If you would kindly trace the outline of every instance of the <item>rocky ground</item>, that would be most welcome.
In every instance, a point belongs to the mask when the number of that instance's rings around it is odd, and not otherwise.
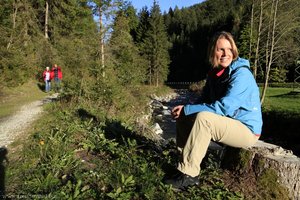
[[[165,144],[171,141],[175,142],[176,132],[176,120],[172,119],[171,112],[172,108],[178,105],[184,105],[189,103],[193,103],[197,97],[195,93],[191,92],[186,89],[179,89],[175,90],[173,94],[168,95],[164,97],[154,97],[150,104],[151,110],[151,117],[155,124],[151,128],[152,132]],[[222,151],[223,147],[214,142],[211,142],[209,148],[213,150]]]

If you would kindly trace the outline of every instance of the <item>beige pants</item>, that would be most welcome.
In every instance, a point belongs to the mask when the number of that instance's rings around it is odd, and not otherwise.
[[[219,142],[233,147],[244,148],[249,147],[256,143],[259,137],[252,133],[250,129],[239,121],[232,119],[228,117],[221,116],[210,112],[200,112],[198,114],[180,117],[176,122],[177,134],[176,138],[177,146],[182,149],[182,161],[178,165],[178,170],[193,177],[198,176],[200,172],[200,164],[206,153],[211,140]]]

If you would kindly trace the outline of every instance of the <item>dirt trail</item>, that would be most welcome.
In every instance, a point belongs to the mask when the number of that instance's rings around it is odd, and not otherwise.
[[[32,122],[38,118],[39,114],[43,112],[43,107],[41,106],[56,99],[58,95],[57,93],[40,100],[36,101],[35,101],[25,105],[21,107],[21,109],[13,115],[1,121],[0,122],[0,147],[5,147],[12,143],[16,137],[20,135],[25,130],[29,127]]]

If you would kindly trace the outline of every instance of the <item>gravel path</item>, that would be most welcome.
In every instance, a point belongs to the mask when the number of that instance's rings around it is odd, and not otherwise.
[[[35,101],[31,103],[25,105],[21,107],[21,109],[13,115],[1,121],[0,122],[0,147],[5,147],[12,143],[16,137],[20,135],[23,131],[27,129],[33,121],[37,119],[39,115],[43,112],[43,108],[42,105],[46,104],[44,103],[49,103],[57,98],[58,94],[57,93],[50,96],[48,96],[42,100]]]

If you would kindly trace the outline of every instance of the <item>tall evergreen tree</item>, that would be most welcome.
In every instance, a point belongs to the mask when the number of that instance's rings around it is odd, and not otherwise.
[[[93,49],[95,34],[97,30],[90,7],[88,5],[88,0],[59,1],[55,0],[51,1],[41,0],[36,1],[32,0],[7,0],[1,2],[1,7],[2,11],[0,15],[1,20],[0,25],[0,29],[2,33],[0,55],[1,55],[0,68],[1,71],[0,78],[6,84],[15,83],[20,84],[24,82],[29,78],[34,77],[33,74],[40,76],[45,67],[51,65],[56,62],[64,67],[64,71],[73,70],[75,66],[83,65],[88,66],[94,60],[93,56],[97,54]],[[45,39],[46,12],[45,14],[46,2],[49,2],[48,30],[47,32],[49,39]],[[65,73],[67,78],[69,73]],[[84,69],[80,67],[77,69]]]
[[[6,85],[18,85],[23,83],[27,79],[32,76],[32,72],[36,70],[35,67],[35,48],[36,50],[35,42],[39,36],[39,30],[35,19],[36,13],[29,1],[14,1],[8,0],[6,1],[1,1],[1,21],[0,26],[1,34],[1,43],[0,56],[1,54],[0,68],[1,72],[0,77],[0,81]]]
[[[147,55],[147,59],[149,63],[148,70],[148,81],[150,85],[155,85],[157,86],[164,83],[167,79],[168,73],[168,66],[170,62],[168,51],[170,47],[170,42],[169,44],[165,25],[161,13],[160,8],[156,1],[154,1],[153,6],[150,12],[149,23],[149,27],[145,34],[145,38],[143,40],[142,47],[142,51]]]
[[[133,7],[131,3],[124,3],[124,8],[121,9],[124,10],[126,16],[129,22],[129,25],[130,33],[132,36],[134,40],[135,42],[136,40],[136,36],[137,32],[136,31],[139,23],[139,19],[136,13],[136,9]]]
[[[130,33],[130,21],[126,14],[128,14],[123,11],[119,11],[116,17],[113,28],[113,32],[110,41],[110,49],[113,57],[113,66],[114,68],[120,84],[126,86],[133,86],[137,84],[143,83],[145,80],[145,73],[146,75],[145,68],[145,63],[139,54],[138,49],[135,45],[132,37]]]
[[[143,7],[139,14],[139,22],[137,27],[134,33],[133,33],[135,41],[140,47],[141,51],[142,49],[142,45],[141,45],[146,36],[146,33],[150,25],[149,24],[149,20],[150,14],[147,8],[148,7]]]
[[[102,75],[102,77],[105,77],[105,42],[107,33],[110,28],[110,20],[114,15],[116,11],[116,8],[118,8],[123,5],[123,0],[90,0],[91,2],[94,6],[93,10],[95,15],[98,16],[99,28],[99,59],[101,67]],[[106,23],[103,23],[105,19]]]

